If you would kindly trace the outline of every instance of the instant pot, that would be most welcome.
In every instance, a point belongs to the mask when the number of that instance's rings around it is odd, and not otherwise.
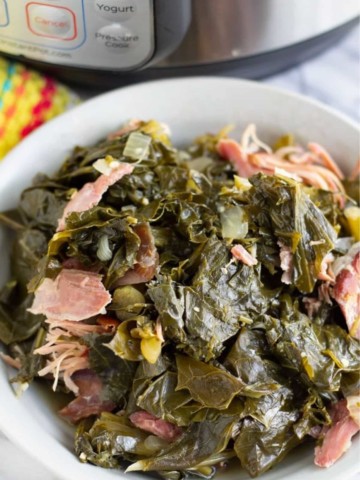
[[[198,74],[236,67],[238,76],[255,78],[269,74],[310,57],[335,41],[357,22],[360,8],[358,0],[33,0],[0,0],[0,49],[2,53],[50,72],[69,81],[97,84],[101,86],[116,85],[128,80],[162,77],[181,74]]]

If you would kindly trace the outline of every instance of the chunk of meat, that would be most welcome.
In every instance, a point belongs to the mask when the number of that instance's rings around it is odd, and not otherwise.
[[[217,150],[220,156],[227,160],[231,162],[238,173],[242,177],[248,178],[254,174],[260,172],[261,169],[252,165],[249,161],[247,153],[244,151],[239,143],[232,139],[221,139],[217,145]]]
[[[159,256],[155,246],[154,240],[149,223],[140,223],[132,228],[139,237],[141,242],[134,267],[127,271],[123,277],[116,282],[116,286],[129,285],[144,283],[152,280],[156,273],[159,261]]]
[[[75,257],[70,257],[65,259],[64,259],[62,263],[62,268],[65,269],[76,270],[87,271],[95,273],[98,273],[102,268],[101,262],[97,263],[93,263],[92,265],[88,266],[89,265],[84,265],[79,258]]]
[[[255,258],[249,253],[247,251],[242,245],[239,244],[234,246],[231,250],[232,256],[246,265],[251,266],[255,266],[258,262],[256,258]]]
[[[110,401],[104,401],[102,398],[103,385],[101,380],[95,372],[90,369],[83,369],[73,374],[72,379],[78,388],[78,396],[59,412],[61,416],[66,418],[73,423],[75,423],[84,418],[104,412],[112,411],[116,405]]]
[[[62,268],[64,269],[75,270],[80,270],[86,272],[99,273],[102,269],[103,267],[100,261],[92,263],[91,265],[86,265],[80,260],[76,257],[67,257],[69,258],[65,258],[62,262]]]
[[[130,421],[137,427],[141,429],[149,432],[165,440],[172,441],[176,440],[180,436],[182,432],[181,428],[176,425],[166,421],[158,418],[151,414],[145,411],[138,411],[130,415]]]
[[[315,464],[320,467],[329,467],[335,463],[348,449],[351,445],[351,438],[358,432],[360,428],[351,417],[345,399],[343,399],[332,406],[329,412],[332,420],[332,424],[330,427],[324,426],[320,434],[320,438],[322,438],[322,445],[315,447]]]
[[[286,245],[280,239],[277,243],[280,248],[279,257],[280,255],[280,266],[283,271],[282,278],[281,276],[281,281],[286,284],[291,284],[293,275],[293,268],[294,270],[293,261],[293,254],[290,246]]]
[[[107,190],[111,186],[121,179],[125,175],[132,173],[134,166],[127,163],[120,163],[117,167],[113,168],[108,175],[102,174],[96,181],[87,183],[77,192],[73,196],[66,206],[63,213],[62,217],[59,219],[57,231],[61,231],[65,229],[66,225],[66,219],[69,214],[73,212],[81,212],[86,211],[95,206],[99,203],[102,197]]]
[[[70,269],[70,270],[74,269],[81,270],[86,270],[84,267],[84,266],[80,259],[76,257],[69,257],[71,258],[66,258],[62,263],[62,267],[65,269]]]
[[[317,278],[320,280],[327,282],[333,283],[334,281],[334,275],[331,269],[331,265],[334,260],[334,257],[332,253],[327,253],[323,258],[320,267],[320,271]]]
[[[360,252],[359,250],[360,242],[359,242],[353,246],[346,258],[343,268],[339,269],[338,264],[334,266],[338,272],[335,279],[335,284],[333,290],[333,296],[339,305],[343,313],[351,336],[360,339]]]
[[[55,280],[45,278],[36,291],[33,304],[29,311],[34,314],[42,314],[53,320],[63,320],[78,321],[90,318],[101,313],[105,313],[105,308],[111,301],[111,296],[102,283],[102,276],[95,273],[76,270],[63,269],[56,278]]]

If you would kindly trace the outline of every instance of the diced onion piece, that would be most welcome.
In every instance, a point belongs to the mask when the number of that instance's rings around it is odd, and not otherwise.
[[[13,384],[14,391],[17,398],[20,398],[23,394],[28,388],[29,387],[29,383],[27,382],[21,382],[19,383],[17,382]]]
[[[151,120],[140,126],[140,130],[144,133],[151,136],[155,140],[159,141],[167,145],[171,144],[169,138],[171,135],[171,131],[168,125],[164,123],[153,120]]]
[[[214,163],[212,159],[209,157],[198,157],[188,162],[188,165],[190,169],[195,170],[199,172],[203,172],[206,168]]]
[[[144,445],[146,449],[147,449],[151,452],[155,453],[164,448],[168,446],[168,441],[165,440],[155,435],[149,435],[144,441]]]
[[[352,418],[360,428],[360,396],[358,395],[353,395],[346,398],[347,402],[347,408],[349,411]]]
[[[102,261],[109,261],[112,257],[112,252],[109,246],[109,242],[108,237],[107,235],[102,235],[100,238],[98,245],[97,252],[97,257]]]
[[[151,137],[147,135],[143,134],[139,132],[132,132],[129,136],[124,149],[123,154],[126,156],[131,158],[135,160],[143,160],[148,154],[149,148],[151,141]]]
[[[356,241],[360,241],[360,208],[356,206],[352,206],[345,209],[344,213],[346,218],[348,222],[349,230],[351,234],[355,239]]]
[[[108,176],[111,172],[112,169],[111,168],[109,164],[105,159],[106,158],[102,158],[93,163],[93,168],[102,174],[106,175]]]
[[[241,177],[237,175],[234,175],[234,182],[235,186],[238,190],[245,191],[249,190],[251,187],[252,186],[248,179]]]
[[[227,209],[223,212],[221,214],[222,236],[229,239],[238,240],[245,238],[248,232],[248,223],[246,213],[242,207],[238,206],[234,206]]]
[[[152,337],[148,338],[144,338],[142,339],[140,344],[141,352],[145,359],[151,364],[155,364],[159,357],[161,353],[161,350],[162,342],[159,338],[155,337]]]
[[[112,170],[116,168],[120,165],[119,161],[114,159],[111,155],[107,155],[105,158],[101,158],[94,162],[93,164],[93,168],[94,168],[99,172],[104,175],[108,176],[111,174]]]

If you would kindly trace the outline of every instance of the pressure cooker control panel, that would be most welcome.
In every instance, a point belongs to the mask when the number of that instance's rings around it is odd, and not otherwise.
[[[21,56],[34,60],[71,66],[120,70],[129,70],[141,67],[152,57],[155,48],[154,35],[154,11],[153,0],[14,0],[0,0],[0,50],[12,55]]]

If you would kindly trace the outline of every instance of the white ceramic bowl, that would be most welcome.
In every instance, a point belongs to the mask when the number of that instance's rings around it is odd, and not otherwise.
[[[91,145],[132,117],[144,119],[154,118],[167,123],[171,128],[175,145],[184,145],[203,132],[215,132],[227,124],[236,124],[238,133],[249,123],[256,123],[260,138],[270,141],[283,133],[292,132],[300,142],[315,141],[325,146],[345,170],[349,171],[359,157],[359,128],[347,118],[320,104],[305,98],[253,82],[210,77],[204,78],[180,79],[152,82],[117,90],[94,99],[57,118],[35,132],[10,153],[0,165],[0,210],[16,207],[20,191],[31,183],[32,177],[38,172],[54,172],[74,145]],[[8,381],[13,372],[0,362],[0,429],[21,447],[44,464],[59,477],[68,480],[87,480],[92,477],[101,480],[119,479],[124,476],[122,472],[81,464],[73,452],[73,430],[56,416],[57,400],[55,395],[34,383],[21,399],[16,398]],[[294,451],[283,463],[261,477],[265,480],[285,479],[292,480],[338,480],[348,478],[358,471],[359,443],[357,439],[347,454],[329,470],[319,469],[313,465],[313,447],[302,447]],[[0,285],[8,278],[9,240],[0,229]],[[219,480],[240,480],[249,478],[245,471],[231,469],[218,475]],[[130,474],[132,478],[145,478],[139,474]]]

